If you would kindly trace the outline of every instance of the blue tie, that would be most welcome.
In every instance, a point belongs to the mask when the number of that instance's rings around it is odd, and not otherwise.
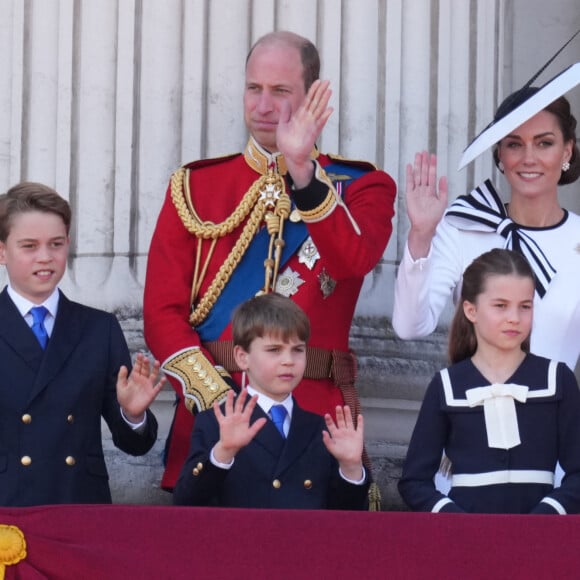
[[[29,310],[33,318],[33,323],[31,328],[33,332],[38,340],[42,348],[45,349],[47,344],[48,338],[48,334],[44,325],[44,320],[48,311],[44,306],[34,307]]]
[[[270,413],[274,424],[280,433],[283,438],[286,438],[284,431],[284,422],[287,413],[286,408],[282,405],[275,405],[270,408]]]

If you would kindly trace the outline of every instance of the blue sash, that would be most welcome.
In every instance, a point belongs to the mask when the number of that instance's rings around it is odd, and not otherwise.
[[[218,340],[230,321],[232,312],[235,307],[254,296],[264,285],[265,278],[264,261],[267,257],[270,238],[267,230],[264,226],[254,238],[248,247],[242,259],[236,268],[205,320],[195,328],[202,342]],[[308,237],[308,230],[306,224],[302,221],[296,223],[286,220],[284,224],[284,239],[285,243],[282,253],[280,264],[280,271]],[[364,174],[366,170],[339,163],[334,163],[323,168],[333,181],[339,181],[347,186],[355,179]],[[344,192],[344,187],[337,190]]]

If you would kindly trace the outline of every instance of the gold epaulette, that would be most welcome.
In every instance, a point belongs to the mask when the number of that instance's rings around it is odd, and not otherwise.
[[[207,358],[198,346],[177,353],[163,363],[162,368],[165,373],[178,379],[182,386],[185,404],[189,411],[193,413],[196,407],[199,412],[211,408],[216,401],[220,402],[225,398],[231,386],[224,379],[231,376],[223,368],[214,366]]]

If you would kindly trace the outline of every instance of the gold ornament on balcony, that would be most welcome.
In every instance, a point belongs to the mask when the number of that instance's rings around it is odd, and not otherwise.
[[[26,547],[26,543],[24,535],[20,529],[16,526],[10,525],[0,525],[0,580],[4,580],[5,576],[5,570],[6,566],[16,564],[27,557]]]

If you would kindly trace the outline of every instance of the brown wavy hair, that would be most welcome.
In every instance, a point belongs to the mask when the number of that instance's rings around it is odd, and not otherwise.
[[[6,242],[11,229],[14,217],[22,213],[35,211],[55,214],[61,217],[64,223],[68,235],[71,222],[71,209],[69,203],[53,189],[43,184],[34,182],[22,182],[12,187],[4,194],[0,195],[0,241]]]

